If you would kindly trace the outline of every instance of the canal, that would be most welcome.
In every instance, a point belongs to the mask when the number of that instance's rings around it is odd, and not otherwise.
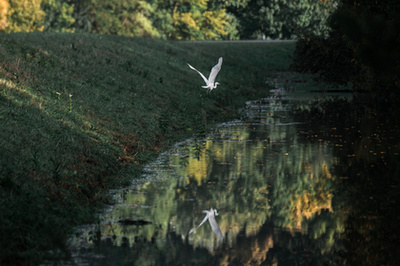
[[[72,258],[67,264],[78,265],[294,265],[392,264],[399,250],[398,224],[400,220],[398,203],[399,195],[399,128],[387,114],[376,109],[372,104],[331,93],[310,93],[300,96],[289,91],[277,89],[268,98],[247,102],[241,119],[221,124],[206,136],[199,136],[177,144],[146,167],[144,176],[134,180],[131,187],[112,192],[116,203],[100,215],[97,224],[80,226],[70,241]]]

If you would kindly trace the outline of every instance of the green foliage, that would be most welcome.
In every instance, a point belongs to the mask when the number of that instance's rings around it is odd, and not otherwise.
[[[7,20],[8,26],[3,30],[6,32],[28,32],[39,31],[43,30],[43,26],[45,18],[45,14],[41,8],[42,0],[33,0],[29,1],[23,0],[14,0],[9,2],[9,9],[7,15]]]
[[[70,0],[70,5],[74,5],[74,9],[73,16],[75,20],[75,22],[73,26],[74,27],[76,32],[92,32],[92,26],[93,20],[91,12],[91,4],[92,0]]]
[[[339,0],[333,0],[324,2],[316,0],[312,1],[306,0],[297,1],[289,0],[265,0],[261,1],[255,0],[250,0],[247,6],[242,6],[238,8],[230,8],[229,10],[237,17],[240,22],[240,27],[239,31],[241,38],[261,38],[264,34],[267,38],[276,39],[295,39],[301,36],[313,34],[316,35],[325,36],[329,33],[329,28],[327,24],[327,20],[329,16],[337,7]]]
[[[287,0],[266,0],[262,1],[238,0],[223,1],[213,0],[173,0],[169,1],[153,0],[125,0],[121,1],[111,0],[39,0],[29,1],[17,0],[9,2],[2,0],[0,4],[2,12],[0,16],[0,29],[9,32],[53,31],[58,32],[85,32],[113,34],[127,36],[145,36],[181,40],[210,40],[248,38],[261,38],[262,34],[269,38],[296,38],[302,35],[314,34],[325,36],[329,30],[325,22],[329,15],[336,7],[339,0],[321,1],[314,0],[310,2],[306,0],[299,1]]]
[[[230,14],[226,13],[224,6],[207,0],[199,1],[161,1],[157,0],[151,1],[126,0],[122,1],[104,0],[72,1],[70,5],[74,5],[74,14],[75,22],[74,26],[78,32],[91,32],[131,36],[142,36],[159,37],[169,39],[183,39],[187,40],[196,39],[200,40],[207,39],[233,39],[238,37],[237,33],[235,17]],[[238,5],[243,4],[239,0]]]
[[[73,17],[74,7],[75,6],[68,1],[60,0],[43,0],[42,8],[46,16],[44,28],[45,31],[66,32],[74,32],[73,24],[75,23],[75,19]]]
[[[360,75],[353,78],[358,83],[371,90],[383,90],[387,92],[400,90],[400,84],[396,81],[400,72],[400,52],[397,45],[400,41],[400,2],[391,0],[379,4],[375,1],[370,0],[368,1],[358,2],[354,3],[350,1],[343,1],[343,6],[336,12],[332,18],[334,27],[345,36],[344,40],[353,51],[353,57],[355,62],[361,70]]]
[[[145,1],[129,0],[118,1],[106,0],[92,0],[90,7],[90,11],[93,21],[94,21],[92,27],[93,31],[100,33],[114,34],[128,36],[143,36],[158,37],[159,35],[158,31],[154,28],[149,17],[153,10],[152,6]]]
[[[340,85],[346,85],[351,79],[351,77],[357,74],[359,70],[356,65],[352,61],[352,51],[341,39],[336,36],[334,31],[328,39],[321,37],[314,37],[301,39],[296,42],[296,47],[291,68],[299,72],[305,72],[318,73],[323,77],[325,81]]]
[[[230,25],[235,25],[235,18],[231,15],[227,14],[225,9],[223,6],[208,0],[196,1],[190,0],[192,1],[175,1],[169,2],[161,1],[157,1],[153,4],[156,6],[154,23],[164,37],[171,39],[200,40],[204,40],[208,39],[212,40],[225,38],[226,39],[233,39],[237,37],[237,32],[236,28]]]
[[[372,0],[362,2],[344,1],[342,6],[332,15],[331,24],[333,31],[328,39],[313,38],[300,41],[297,46],[294,60],[296,69],[322,73],[327,80],[338,83],[352,82],[356,89],[378,91],[384,95],[398,94],[400,85],[397,80],[400,72],[400,52],[398,48],[400,23],[400,3],[396,1],[387,1],[383,4]]]

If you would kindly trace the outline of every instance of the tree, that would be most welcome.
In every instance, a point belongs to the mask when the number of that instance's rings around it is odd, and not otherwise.
[[[386,97],[400,97],[400,83],[398,78],[400,71],[400,53],[398,46],[400,39],[400,2],[393,0],[382,1],[368,0],[362,1],[342,0],[342,5],[335,11],[330,19],[332,31],[329,38],[305,38],[297,42],[294,60],[296,69],[321,73],[325,79],[338,84],[352,82],[355,89],[377,91]]]
[[[129,0],[116,1],[110,0],[91,0],[91,10],[90,14],[93,19],[92,30],[99,33],[115,34],[129,36],[143,36],[160,37],[157,29],[153,27],[152,23],[149,17],[153,11],[153,7],[147,1]]]
[[[73,24],[75,23],[75,19],[73,16],[74,8],[74,4],[71,4],[70,1],[60,0],[44,0],[42,7],[46,15],[44,26],[44,31],[68,32],[74,32]]]
[[[327,21],[331,13],[335,10],[338,5],[339,0],[329,0],[325,1],[321,0],[251,0],[247,5],[243,6],[228,8],[238,18],[240,26],[239,31],[242,38],[260,38],[264,35],[268,38],[277,39],[295,39],[303,35],[327,35],[329,31]]]
[[[398,46],[400,39],[400,2],[395,0],[389,0],[377,2],[373,0],[357,1],[343,0],[343,6],[332,16],[332,25],[335,30],[342,33],[343,40],[346,44],[353,52],[351,60],[361,69],[360,75],[353,77],[354,81],[366,88],[388,92],[399,91],[400,87],[398,80],[400,69],[400,53]]]
[[[73,16],[75,20],[73,26],[77,32],[92,32],[92,27],[93,19],[91,15],[91,11],[93,13],[92,0],[70,0],[70,4],[74,6],[74,9]]]
[[[212,39],[232,39],[237,37],[237,32],[236,28],[230,25],[235,25],[235,18],[231,15],[227,13],[225,8],[217,1],[203,0],[199,1],[191,0],[182,0],[162,1],[156,0],[153,4],[155,8],[153,21],[155,26],[159,29],[163,37],[171,39],[199,40]]]
[[[4,30],[8,25],[7,20],[7,13],[9,8],[9,4],[7,0],[0,0],[0,31]]]
[[[42,31],[44,27],[45,14],[41,8],[42,0],[33,0],[29,1],[23,0],[14,0],[9,2],[9,8],[7,14],[7,20],[8,26],[3,30],[6,32],[23,32]]]

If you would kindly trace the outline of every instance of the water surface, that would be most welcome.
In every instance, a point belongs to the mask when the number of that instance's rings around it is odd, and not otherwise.
[[[132,187],[114,192],[116,204],[100,216],[98,224],[79,227],[71,240],[72,264],[86,265],[262,265],[346,264],[356,260],[357,255],[370,261],[374,259],[352,250],[357,247],[349,233],[376,223],[385,217],[371,210],[360,209],[359,199],[369,201],[376,196],[367,194],[351,180],[358,180],[372,169],[368,164],[374,163],[377,170],[382,158],[398,159],[398,145],[384,146],[383,142],[390,140],[389,136],[376,136],[374,122],[380,123],[368,113],[358,114],[332,110],[339,105],[348,106],[349,100],[330,96],[294,97],[283,91],[273,91],[274,96],[247,103],[245,118],[220,125],[205,138],[191,139],[178,144],[171,150],[163,154],[153,163],[147,166],[142,178],[133,182]],[[216,209],[215,215],[198,227],[210,209]],[[370,232],[366,229],[360,235],[368,239]],[[399,183],[391,183],[392,188],[397,191]],[[386,248],[394,254],[396,250],[391,245]],[[380,130],[389,135],[382,124]],[[363,121],[371,121],[366,125],[361,125]],[[371,143],[374,137],[381,140]],[[358,195],[352,199],[352,192]],[[365,219],[357,219],[364,214]],[[349,217],[353,219],[353,229]],[[400,216],[393,214],[395,219]]]

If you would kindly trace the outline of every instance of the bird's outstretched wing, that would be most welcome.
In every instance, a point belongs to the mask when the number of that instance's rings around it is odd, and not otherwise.
[[[199,71],[189,64],[188,65],[189,67],[194,70],[202,77],[206,84],[207,86],[209,83],[209,82],[207,78]]]
[[[202,222],[196,227],[191,229],[189,232],[189,234],[190,234],[196,230],[205,222],[209,219],[209,211],[206,210],[202,212],[207,214],[206,215]]]
[[[209,220],[210,212],[208,211],[204,211],[202,212],[207,214],[206,215],[202,222],[201,222],[197,228],[199,228],[203,223],[207,221],[208,218]]]
[[[217,65],[214,66],[211,71],[209,77],[208,81],[213,84],[217,75],[221,69],[222,64],[223,60],[223,59],[224,58],[220,57]]]

